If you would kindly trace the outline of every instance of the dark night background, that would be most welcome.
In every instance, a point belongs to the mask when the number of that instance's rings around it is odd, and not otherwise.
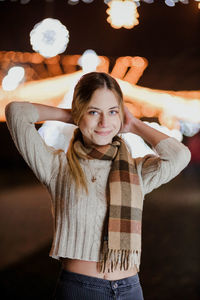
[[[102,0],[95,0],[90,4],[86,4],[80,1],[78,5],[71,6],[67,4],[67,0],[57,0],[52,2],[33,0],[23,6],[19,1],[0,0],[0,51],[13,51],[32,52],[29,38],[29,34],[35,24],[47,17],[57,18],[69,29],[70,39],[68,46],[64,54],[81,54],[88,49],[94,49],[97,54],[115,58],[122,56],[141,56],[148,59],[148,66],[138,84],[144,86],[157,89],[176,90],[199,90],[200,82],[200,11],[195,0],[186,5],[178,2],[175,7],[167,7],[163,1],[156,1],[152,4],[142,3],[138,9],[139,15],[139,24],[132,29],[113,29],[107,22],[106,6]],[[51,243],[52,226],[50,212],[50,204],[47,192],[42,187],[19,155],[12,142],[5,123],[0,123],[1,146],[0,193],[0,265],[1,271],[0,275],[1,299],[49,299],[55,286],[60,267],[58,262],[47,257]],[[144,292],[145,300],[165,300],[174,299],[195,300],[200,299],[199,270],[200,254],[199,231],[200,225],[199,220],[200,212],[199,165],[189,165],[181,174],[171,182],[148,195],[144,206],[143,229],[143,250],[140,276]]]
[[[98,55],[103,55],[111,57],[128,56],[142,56],[147,58],[149,62],[148,68],[145,72],[139,84],[155,88],[181,90],[182,89],[199,89],[199,82],[198,78],[200,41],[199,37],[200,25],[200,10],[198,10],[196,1],[192,1],[188,4],[177,3],[174,7],[169,7],[161,0],[152,4],[142,3],[138,9],[139,15],[139,24],[130,30],[122,28],[114,30],[106,20],[107,16],[106,10],[107,6],[102,0],[95,0],[90,4],[86,4],[81,1],[78,5],[71,6],[67,4],[67,0],[61,0],[50,2],[43,0],[31,0],[28,4],[23,5],[18,1],[13,2],[8,0],[0,1],[0,33],[1,39],[0,50],[28,51],[32,51],[29,39],[29,34],[34,25],[47,17],[57,18],[68,28],[70,35],[70,40],[67,48],[64,54],[81,54],[87,49],[92,49],[96,51]]]

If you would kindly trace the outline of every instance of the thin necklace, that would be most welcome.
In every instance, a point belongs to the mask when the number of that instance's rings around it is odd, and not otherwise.
[[[89,164],[89,168],[91,176],[90,179],[91,177],[91,182],[94,182],[92,183],[96,182],[97,178],[97,173],[99,172],[99,168],[97,168],[95,172],[92,172],[92,169]]]
[[[92,182],[95,182],[96,181],[96,177],[93,175],[91,179]]]

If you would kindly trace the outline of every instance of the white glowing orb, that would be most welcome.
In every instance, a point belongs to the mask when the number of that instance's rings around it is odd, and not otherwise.
[[[196,134],[200,131],[200,124],[198,123],[193,123],[180,120],[179,123],[180,121],[180,129],[182,133],[183,134],[190,137],[195,135]]]
[[[16,82],[12,77],[11,79],[8,75],[4,77],[2,81],[2,87],[4,91],[10,91],[14,90],[18,87],[19,83],[20,82]]]
[[[84,73],[93,72],[91,71],[96,71],[96,69],[100,62],[100,60],[98,56],[94,50],[89,49],[87,50],[86,50],[80,58],[78,62],[81,67],[82,67]]]
[[[145,2],[149,4],[153,3],[155,1],[153,0],[142,0]]]
[[[19,82],[24,78],[25,72],[24,68],[19,66],[14,66],[16,67],[11,67],[8,72],[9,77],[11,77],[15,78],[15,80]]]
[[[175,1],[171,0],[165,0],[165,4],[168,6],[172,7],[175,6]]]
[[[79,0],[68,0],[68,4],[74,5],[79,3]],[[95,0],[82,0],[83,2],[89,4],[87,3],[91,3]]]
[[[108,3],[109,7],[106,12],[107,12],[109,16],[107,20],[111,25],[112,27],[117,29],[123,27],[128,29],[132,28],[139,23],[138,19],[139,15],[137,11],[137,6],[133,1],[129,0],[122,1],[116,0],[114,0]]]
[[[75,5],[79,3],[79,0],[68,0],[68,4],[73,5]]]
[[[56,56],[57,55],[64,52],[65,51],[69,41],[69,32],[65,26],[58,20],[56,19],[48,18],[36,24],[30,33],[30,42],[34,51],[38,52],[43,56],[47,58]]]
[[[11,68],[10,68],[7,75],[3,78],[2,82],[2,86],[3,90],[7,91],[11,91],[16,89],[19,85],[23,79],[25,74],[25,72],[23,67],[16,66]]]

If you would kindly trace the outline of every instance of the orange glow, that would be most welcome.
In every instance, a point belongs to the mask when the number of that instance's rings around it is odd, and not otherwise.
[[[51,58],[45,59],[45,62],[47,66],[49,75],[53,77],[53,76],[57,76],[62,74],[62,71],[59,63],[60,59],[60,56],[58,55],[56,56]]]
[[[106,11],[109,16],[107,19],[108,23],[110,23],[113,28],[118,29],[122,27],[127,28],[125,29],[130,29],[139,24],[139,23],[138,19],[139,15],[137,11],[137,7],[135,3],[133,1],[129,0],[112,0],[112,1],[108,3],[109,8]]]
[[[74,73],[55,77],[48,79],[33,81],[20,86],[16,90],[7,92],[0,89],[0,121],[5,121],[5,116],[4,111],[6,104],[12,101],[26,101],[44,104],[48,105],[57,106],[61,101],[66,93],[74,83],[83,73],[82,70]]]
[[[130,104],[130,102],[135,105],[139,104],[143,106],[149,105],[155,110],[154,115],[155,117],[159,117],[162,112],[167,113],[168,117],[192,122],[193,123],[200,123],[200,91],[198,94],[198,98],[189,100],[183,96],[172,95],[166,91],[159,90],[141,87],[140,86],[132,85],[130,83],[117,79],[123,92],[125,99],[125,103],[127,97]]]
[[[129,83],[136,84],[139,80],[147,66],[148,66],[148,62],[146,58],[135,56],[137,57],[133,57],[128,56],[124,57],[121,57],[117,59],[112,71],[111,74],[114,77],[118,77],[116,78],[122,79],[129,82]],[[127,71],[128,67],[129,69],[127,73]]]
[[[166,127],[170,129],[170,130],[174,129],[178,129],[178,130],[180,129],[180,125],[176,118],[171,116],[172,115],[168,115],[164,112],[162,113],[160,113],[159,118],[158,117],[160,124],[161,124]]]
[[[44,59],[39,53],[33,53],[31,57],[31,62],[35,64],[37,64],[41,63]]]
[[[183,96],[172,95],[166,91],[155,90],[134,85],[117,78],[117,80],[123,92],[125,102],[135,116],[141,117],[143,116],[156,117],[160,117],[160,121],[166,123],[162,114],[163,112],[167,114],[168,120],[176,120],[180,119],[192,122],[200,123],[200,92],[198,92],[198,98],[189,100]],[[57,106],[62,100],[64,96],[70,89],[76,80],[83,74],[82,71],[74,72],[74,73],[43,80],[30,82],[22,85],[14,91],[6,92],[1,89],[0,92],[0,120],[5,121],[4,109],[6,104],[14,100],[19,101],[27,101],[51,105]],[[169,126],[171,129],[172,121],[168,121],[171,122]]]
[[[109,59],[107,57],[103,56],[99,56],[100,62],[100,63],[97,67],[97,71],[102,72],[109,73]]]
[[[27,63],[31,61],[31,59],[32,55],[30,53],[27,52],[23,53],[23,59],[22,57],[23,63]]]
[[[194,123],[200,123],[200,91],[168,91],[146,88],[136,85],[148,64],[147,59],[140,57],[133,57],[128,56],[124,57],[119,57],[116,61],[112,71],[111,75],[116,78],[120,85],[124,95],[124,99],[126,104],[135,117],[142,118],[140,117],[158,118],[161,125],[164,125],[171,129],[178,128],[178,120],[188,121]],[[17,59],[24,61],[28,59],[35,62],[33,69],[30,65],[26,70],[26,79],[30,81],[22,84],[14,91],[4,91],[0,87],[0,122],[5,120],[4,111],[6,104],[12,101],[27,101],[56,106],[60,104],[66,94],[71,90],[75,83],[83,73],[82,71],[76,71],[78,62],[80,55],[74,55],[58,56],[51,59],[44,59],[38,54],[14,52],[7,52],[0,52],[1,66],[2,70],[9,69],[9,58],[18,63]],[[109,72],[109,59],[104,56],[99,56],[100,62],[97,71]],[[69,74],[54,76],[61,73],[60,65]],[[44,79],[32,81],[31,80],[39,77]]]

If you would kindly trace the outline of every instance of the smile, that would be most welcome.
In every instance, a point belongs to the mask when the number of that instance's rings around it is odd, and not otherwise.
[[[110,134],[112,132],[110,131],[95,131],[95,133],[101,136],[106,136]]]

